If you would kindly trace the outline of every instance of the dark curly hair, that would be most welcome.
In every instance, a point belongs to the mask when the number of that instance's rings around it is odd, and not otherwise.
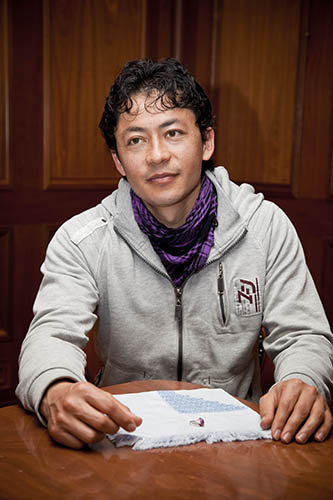
[[[148,96],[154,95],[154,103],[161,111],[178,107],[193,110],[203,142],[207,128],[214,126],[211,103],[201,86],[197,83],[193,76],[179,60],[172,58],[168,58],[156,62],[144,59],[131,61],[126,64],[116,79],[107,98],[103,114],[99,125],[108,146],[111,150],[117,152],[115,132],[120,114],[131,110],[133,103],[131,96],[140,93],[144,93]],[[212,160],[203,161],[203,170],[212,169],[214,165]]]

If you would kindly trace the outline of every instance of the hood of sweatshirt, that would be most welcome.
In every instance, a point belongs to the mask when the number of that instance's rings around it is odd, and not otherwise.
[[[207,171],[206,173],[213,183],[216,189],[218,197],[218,211],[217,215],[218,225],[214,233],[214,246],[209,257],[209,261],[217,255],[223,253],[231,246],[246,234],[249,222],[263,201],[263,197],[262,193],[256,194],[253,187],[248,184],[243,184],[239,186],[230,180],[227,170],[223,167],[217,167],[212,171]],[[103,200],[102,204],[113,219],[115,229],[126,240],[142,254],[149,252],[151,259],[151,246],[148,238],[139,228],[134,217],[131,204],[130,190],[130,186],[126,179],[121,179],[117,190]],[[159,264],[158,257],[155,264]]]

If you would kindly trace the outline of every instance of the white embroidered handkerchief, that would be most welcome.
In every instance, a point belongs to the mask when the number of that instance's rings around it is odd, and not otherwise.
[[[261,429],[260,424],[260,418],[257,413],[221,389],[204,389],[161,391],[157,391],[118,395],[114,395],[118,400],[130,408],[132,412],[141,417],[143,421],[133,434],[121,429],[116,434],[107,436],[117,447],[124,446],[132,446],[134,450],[141,450],[162,447],[185,445],[202,441],[209,443],[240,440],[271,439],[271,431]]]

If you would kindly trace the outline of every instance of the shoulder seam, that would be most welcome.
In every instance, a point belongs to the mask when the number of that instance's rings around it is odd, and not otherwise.
[[[73,236],[70,238],[73,243],[77,245],[82,242],[83,238],[84,239],[93,233],[98,228],[106,226],[108,223],[107,219],[104,217],[99,217],[96,219],[94,219],[81,228],[75,232]]]

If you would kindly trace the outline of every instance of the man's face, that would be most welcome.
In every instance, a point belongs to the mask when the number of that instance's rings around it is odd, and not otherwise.
[[[195,121],[195,114],[189,109],[177,108],[161,111],[153,103],[154,97],[148,99],[145,93],[132,96],[133,104],[132,111],[120,114],[115,134],[117,145],[117,153],[112,153],[116,167],[122,176],[126,176],[129,183],[136,194],[140,197],[151,212],[161,222],[170,227],[177,227],[184,223],[186,217],[192,209],[200,191],[201,179],[202,160],[208,160],[212,156],[214,148],[214,131],[208,128],[206,141],[202,141],[200,131]]]

